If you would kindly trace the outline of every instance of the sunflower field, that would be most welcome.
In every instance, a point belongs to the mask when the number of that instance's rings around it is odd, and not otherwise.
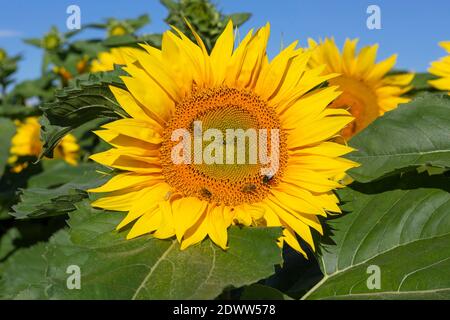
[[[249,33],[239,32],[241,25],[250,25],[251,12],[225,14],[210,0],[160,0],[167,10],[167,32],[150,34],[141,31],[150,21],[148,14],[128,19],[107,18],[66,32],[53,27],[40,38],[23,39],[42,54],[39,79],[15,81],[22,55],[13,56],[0,47],[0,300],[144,299],[153,300],[450,299],[450,42],[442,41],[442,57],[437,56],[425,74],[396,68],[395,47],[388,59],[379,59],[377,44],[361,46],[356,38],[340,42],[330,37],[284,43],[275,56],[267,53],[271,24],[253,25]],[[103,30],[103,38],[82,38],[83,32],[94,29]]]

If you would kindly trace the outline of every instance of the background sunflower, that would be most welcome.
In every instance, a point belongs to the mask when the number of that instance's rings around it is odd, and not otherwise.
[[[343,138],[348,139],[365,128],[378,117],[391,110],[395,109],[399,104],[408,102],[410,99],[402,96],[411,89],[410,83],[414,77],[413,73],[399,74],[388,74],[395,66],[397,56],[395,54],[383,61],[376,63],[378,45],[364,47],[357,53],[356,48],[358,39],[346,39],[341,53],[333,40],[328,38],[318,43],[309,38],[309,45],[313,52],[312,57],[309,63],[310,67],[324,66],[323,74],[336,73],[340,76],[330,79],[329,84],[338,86],[343,92],[341,96],[333,102],[332,107],[346,109],[355,117],[355,121],[346,127],[342,132]]]
[[[428,81],[431,85],[439,90],[450,91],[450,55],[446,55],[448,56],[444,57],[437,61],[432,62],[428,72],[438,77],[440,78],[438,79]],[[443,48],[450,54],[450,41],[443,41],[438,44]]]

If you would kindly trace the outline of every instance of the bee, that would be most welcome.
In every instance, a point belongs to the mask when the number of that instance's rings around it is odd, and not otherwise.
[[[274,175],[264,175],[263,180],[264,181],[262,181],[264,185],[269,185],[272,180],[274,177]]]
[[[212,197],[212,193],[207,189],[205,188],[201,188],[200,193],[203,196],[207,198],[211,198]]]
[[[246,185],[242,188],[242,192],[247,193],[251,193],[255,192],[257,188],[256,185],[252,184],[248,184]]]

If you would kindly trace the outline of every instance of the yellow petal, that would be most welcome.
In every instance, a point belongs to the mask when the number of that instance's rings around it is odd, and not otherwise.
[[[188,230],[186,232],[184,235],[181,245],[181,250],[184,250],[190,246],[198,243],[202,241],[208,234],[208,228],[206,219],[207,215],[207,214],[206,210],[203,214],[192,227]]]
[[[170,200],[167,201],[159,202],[159,206],[161,214],[161,222],[154,234],[154,238],[155,237],[159,239],[166,239],[171,237],[175,235],[174,223],[173,214],[170,202]]]
[[[126,217],[117,227],[118,230],[145,214],[151,212],[159,208],[158,203],[164,201],[171,188],[168,184],[163,182],[144,189],[136,196],[128,213]]]
[[[157,183],[161,181],[162,176],[148,175],[137,174],[131,173],[122,173],[114,176],[107,182],[104,185],[97,188],[89,189],[88,192],[98,193],[118,191],[118,190],[131,188],[137,186],[150,186]]]
[[[207,217],[207,228],[208,234],[212,241],[223,249],[227,249],[227,245],[228,237],[227,230],[229,226],[226,222],[224,216],[224,208],[221,206],[216,206],[209,210]]]
[[[286,226],[283,230],[283,234],[282,239],[291,247],[295,250],[300,253],[306,258],[307,258],[307,256],[305,252],[301,247],[297,239],[295,232],[290,227]]]
[[[113,86],[108,87],[114,95],[116,99],[120,105],[131,117],[145,121],[148,121],[153,124],[155,120],[163,126],[165,122],[160,118],[150,115],[146,112],[144,110],[138,103],[132,95],[127,91]],[[128,78],[130,77],[125,77]]]
[[[175,233],[177,238],[180,243],[186,231],[194,225],[198,221],[205,211],[207,207],[208,203],[197,198],[193,197],[182,197],[182,198],[174,200],[172,204],[172,209],[175,226]]]
[[[220,85],[224,82],[226,70],[233,51],[234,45],[233,25],[231,19],[227,24],[222,34],[218,38],[214,47],[211,53],[211,63],[214,70],[214,83],[216,86]]]
[[[101,198],[91,203],[92,206],[100,208],[107,210],[124,211],[129,211],[131,208],[135,199],[139,197],[139,195],[143,190],[133,191],[128,191],[124,193],[114,193],[110,195]]]
[[[137,222],[133,226],[130,231],[127,235],[126,239],[132,239],[140,236],[155,231],[159,227],[161,220],[161,213],[160,208],[157,207],[141,216]]]

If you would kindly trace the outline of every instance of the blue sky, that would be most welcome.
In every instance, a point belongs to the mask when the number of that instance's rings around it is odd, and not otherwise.
[[[444,51],[438,45],[439,41],[450,40],[450,0],[413,1],[409,0],[345,0],[340,1],[334,0],[216,0],[217,5],[224,13],[243,12],[251,12],[254,17],[241,28],[241,34],[250,28],[263,26],[268,20],[272,26],[272,31],[268,54],[272,56],[284,45],[298,39],[301,45],[305,44],[308,37],[317,38],[333,35],[340,46],[346,37],[359,37],[361,45],[380,43],[379,58],[383,59],[394,53],[399,53],[397,68],[415,71],[425,71],[431,61],[444,55]],[[82,23],[98,22],[106,17],[129,18],[145,13],[149,13],[153,22],[142,30],[146,33],[161,32],[168,28],[163,21],[167,14],[165,8],[156,0],[41,0],[37,1],[23,0],[15,0],[2,3],[2,9],[0,13],[0,47],[4,48],[11,54],[21,53],[25,56],[20,66],[20,70],[16,78],[20,80],[35,78],[39,76],[42,51],[22,43],[22,38],[39,37],[50,29],[50,25],[55,25],[64,30],[67,16],[66,11],[67,6],[75,4],[81,7]],[[366,27],[367,7],[372,4],[378,5],[381,9],[382,30],[370,30]],[[84,32],[82,37],[103,36],[103,31]]]

